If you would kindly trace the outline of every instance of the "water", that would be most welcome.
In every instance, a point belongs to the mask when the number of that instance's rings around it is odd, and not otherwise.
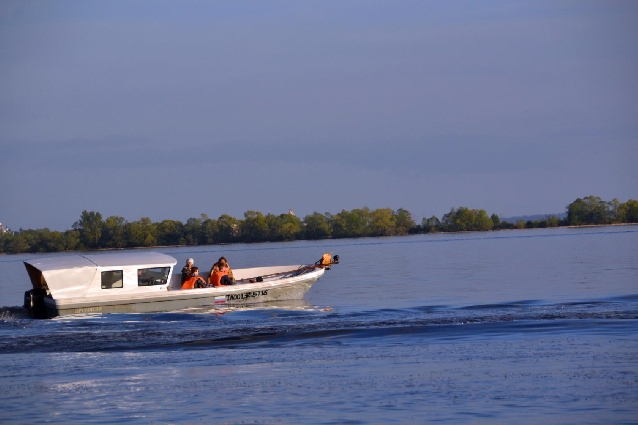
[[[339,253],[342,263],[326,273],[302,302],[232,310],[203,308],[164,313],[132,315],[92,315],[41,320],[28,320],[19,306],[29,281],[21,261],[34,255],[0,256],[0,305],[8,306],[0,310],[0,420],[13,423],[345,423],[638,423],[638,226],[578,229],[556,229],[365,239],[159,249],[183,262],[190,256],[204,269],[223,254],[234,268],[315,262],[323,252]]]

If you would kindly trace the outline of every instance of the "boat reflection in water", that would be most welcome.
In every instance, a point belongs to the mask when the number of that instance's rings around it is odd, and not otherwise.
[[[194,314],[216,314],[218,315],[233,311],[266,310],[284,310],[288,311],[293,310],[318,310],[325,311],[327,307],[318,307],[310,303],[304,299],[291,299],[289,300],[278,300],[266,302],[260,302],[248,304],[220,304],[191,307],[175,311],[174,312]]]

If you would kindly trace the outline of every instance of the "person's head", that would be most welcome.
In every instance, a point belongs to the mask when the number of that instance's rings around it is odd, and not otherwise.
[[[194,262],[193,258],[188,258],[186,263],[188,267],[192,267],[194,263]]]
[[[222,263],[227,265],[228,263],[225,257],[224,258],[223,256],[219,258],[218,263],[221,264],[222,264]]]
[[[197,266],[193,266],[191,269],[191,273],[194,275],[198,274],[198,270],[199,270]]]

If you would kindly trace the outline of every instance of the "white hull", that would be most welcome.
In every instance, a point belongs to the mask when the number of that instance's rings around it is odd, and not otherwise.
[[[328,266],[338,263],[338,256],[332,261],[329,254],[324,254],[321,260],[311,265],[274,266],[238,269],[233,270],[234,277],[237,281],[236,285],[181,290],[181,273],[173,273],[177,262],[175,258],[161,253],[151,252],[121,252],[102,254],[83,254],[46,258],[39,258],[24,262],[33,288],[25,293],[25,306],[34,318],[54,317],[61,315],[95,313],[142,313],[181,310],[186,308],[222,305],[236,306],[268,302],[301,300],[310,288],[323,274]]]
[[[324,273],[324,268],[318,268],[297,276],[280,278],[266,279],[262,282],[252,283],[241,283],[231,286],[185,290],[178,289],[173,286],[171,290],[166,291],[91,297],[56,299],[45,297],[44,301],[48,316],[52,317],[61,315],[95,313],[142,313],[181,310],[190,307],[221,305],[237,306],[274,301],[303,299],[304,295],[310,288]]]

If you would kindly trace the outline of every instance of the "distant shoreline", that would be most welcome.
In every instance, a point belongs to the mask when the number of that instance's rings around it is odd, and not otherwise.
[[[638,224],[638,223],[611,223],[607,224],[596,224],[578,225],[574,225],[564,226],[562,227],[575,228],[598,227],[619,226],[637,226]]]
[[[609,227],[634,226],[638,226],[638,223],[611,223],[607,224],[601,224],[575,225],[554,227],[536,228],[512,228],[488,230],[448,231],[435,231],[427,233],[418,233],[399,235],[366,236],[338,238],[310,239],[300,239],[285,241],[238,242],[203,245],[158,245],[141,247],[103,248],[92,249],[49,252],[19,253],[0,253],[0,256],[8,255],[31,254],[43,254],[85,252],[99,252],[120,251],[142,249],[188,248],[190,247],[194,248],[208,246],[224,246],[254,244],[263,244],[287,242],[308,241],[315,241],[342,240],[368,238],[374,239],[381,238],[400,237],[430,234],[464,234],[528,230],[548,230],[590,228]]]
[[[83,211],[71,229],[63,232],[46,229],[21,229],[16,232],[0,228],[0,254],[89,251],[122,249],[220,245],[225,244],[274,242],[304,240],[353,239],[364,237],[397,236],[413,234],[473,232],[516,229],[565,227],[572,228],[614,225],[630,225],[638,222],[638,200],[632,200],[622,203],[616,199],[606,202],[599,197],[589,196],[583,199],[579,198],[567,206],[566,214],[541,217],[537,220],[521,219],[514,222],[502,219],[496,214],[488,215],[485,209],[472,209],[465,207],[452,208],[440,218],[433,216],[422,219],[420,223],[415,222],[410,211],[403,209],[380,208],[373,210],[368,207],[345,210],[335,214],[314,212],[302,218],[296,216],[292,210],[278,215],[251,210],[244,213],[240,219],[224,214],[216,219],[203,214],[198,218],[190,218],[185,222],[167,219],[154,223],[148,216],[136,221],[127,221],[124,217],[110,216],[105,218],[97,211]]]

